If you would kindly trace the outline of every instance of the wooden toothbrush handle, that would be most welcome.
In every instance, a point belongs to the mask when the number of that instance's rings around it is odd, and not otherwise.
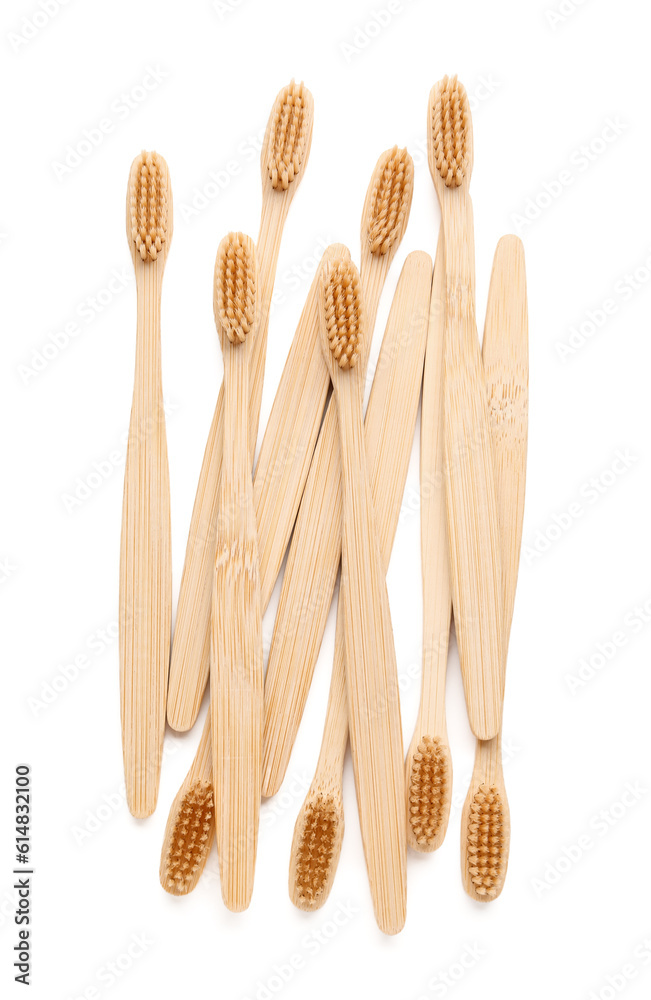
[[[327,405],[298,512],[286,564],[265,679],[265,703],[263,757],[263,794],[270,797],[278,791],[285,775],[306,702],[336,582],[341,546],[341,510],[342,498],[336,411],[333,398]]]
[[[224,902],[229,909],[239,911],[248,907],[253,887],[260,805],[263,690],[262,643],[259,569],[248,443],[248,373],[244,347],[226,349],[225,359],[224,456],[221,483],[221,507],[218,525],[212,601],[210,687],[211,696],[212,744],[217,844]]]
[[[125,469],[121,542],[119,610],[121,711],[123,751],[127,801],[133,816],[145,817],[153,813],[157,800],[164,731],[170,643],[172,587],[169,477],[161,376],[160,343],[160,283],[163,269],[154,264],[136,265],[138,278],[138,318],[135,379]]]
[[[523,246],[517,237],[507,236],[500,240],[495,253],[488,297],[482,352],[482,358],[487,386],[491,433],[495,462],[495,480],[501,541],[503,602],[503,650],[505,667],[517,580],[524,509],[528,416],[528,330],[526,284]],[[461,844],[462,876],[466,890],[473,898],[497,898],[503,886],[508,864],[510,836],[510,817],[502,766],[501,733],[489,742],[477,741],[474,770],[462,817],[462,837]],[[490,895],[479,896],[468,866],[470,813],[474,797],[482,786],[496,790],[500,797],[501,818],[500,831],[501,837],[498,875]]]
[[[366,460],[359,383],[354,375],[344,374],[338,380],[350,379],[347,385],[338,388],[343,491],[342,578],[344,591],[346,672],[349,707],[349,720],[361,829],[377,924],[386,933],[396,933],[403,927],[406,910],[406,821],[402,739],[396,659],[386,585],[377,534]]]
[[[264,613],[278,577],[298,510],[319,434],[330,383],[321,352],[318,333],[318,290],[324,265],[327,261],[340,256],[350,257],[348,250],[341,244],[332,244],[326,249],[307,296],[281,378],[264,434],[254,477],[254,500],[260,557],[262,607]]]
[[[451,615],[451,602],[444,477],[444,449],[443,355],[445,331],[445,257],[443,230],[441,226],[435,259],[423,380],[420,463],[421,499],[421,550],[423,597],[423,655],[421,700],[416,734],[418,739],[423,735],[443,734],[445,730],[445,688]]]
[[[303,713],[334,590],[341,547],[341,519],[342,497],[337,419],[333,399],[327,407],[297,517],[286,566],[265,681],[265,726],[263,752],[263,795],[273,795],[282,783]],[[431,257],[417,251],[407,257],[396,289],[376,368],[366,416],[365,430],[368,466],[378,511],[392,512],[385,526],[380,512],[377,523],[383,551],[396,526],[406,475],[406,463],[413,437],[423,365],[427,312],[431,280]],[[376,301],[380,289],[371,287],[366,301]]]
[[[210,628],[211,600],[216,544],[216,530],[219,506],[223,435],[223,385],[220,390],[204,454],[191,520],[181,581],[172,649],[168,701],[168,720],[172,728],[178,731],[185,731],[192,728],[198,714],[209,673],[210,655]]]
[[[190,526],[179,595],[170,670],[168,716],[171,727],[179,731],[189,730],[195,724],[209,676],[211,599],[215,559],[223,448],[224,406],[224,388],[222,384],[219,394],[204,454]],[[250,359],[249,386],[249,455],[254,454],[258,431],[263,386],[270,305],[282,232],[288,208],[285,198],[273,199],[272,208],[264,207],[256,253],[259,261],[259,283],[261,291],[261,311],[255,337],[248,355]]]
[[[444,397],[445,401],[445,477],[451,584],[455,623],[470,726],[478,739],[491,739],[500,729],[503,694],[501,562],[491,441],[484,380],[470,287],[451,286],[448,279],[447,297]]]
[[[426,253],[415,251],[408,255],[400,275],[386,329],[400,330],[400,336],[390,343],[397,349],[389,352],[391,375],[385,382],[374,381],[365,422],[365,439],[367,463],[382,566],[385,577],[398,524],[417,414],[428,333],[428,315],[432,278],[432,260]],[[324,728],[322,756],[332,747],[331,761],[343,760],[348,737],[348,711],[345,684],[344,582],[340,584],[337,610],[334,657],[330,693]],[[444,544],[442,551],[447,567],[447,542],[444,523]],[[376,390],[380,398],[380,405],[376,410],[375,399]],[[450,615],[450,600],[448,587],[448,628]],[[438,353],[442,357],[440,339]],[[439,359],[439,379],[442,364]]]
[[[223,898],[228,908],[237,911],[245,909],[249,904],[253,886],[260,804],[262,711],[262,650],[256,538],[243,536],[218,543],[214,578],[211,671],[211,701],[213,769],[217,839]]]
[[[482,355],[487,387],[489,418],[494,457],[495,483],[501,541],[503,636],[503,650],[505,667],[517,583],[524,512],[528,423],[528,319],[524,251],[521,241],[514,235],[502,237],[496,248],[488,296]]]
[[[195,755],[187,776],[188,780],[202,779],[212,783],[212,748],[211,725],[211,714],[209,710],[206,716],[200,740],[196,750]]]
[[[340,587],[337,609],[334,656],[328,700],[321,748],[316,770],[317,774],[325,772],[341,775],[343,767],[349,732],[348,715],[348,700],[346,688],[344,605],[345,601],[343,583]]]

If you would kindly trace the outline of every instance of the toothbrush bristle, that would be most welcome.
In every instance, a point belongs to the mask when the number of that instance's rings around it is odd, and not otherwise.
[[[168,236],[168,207],[169,199],[167,167],[162,157],[155,152],[147,152],[143,151],[133,164],[130,177],[129,195],[130,213],[131,237],[143,261],[150,260],[155,261],[162,250]]]
[[[400,149],[396,146],[383,155],[384,162],[375,183],[371,199],[368,232],[368,242],[371,253],[385,255],[395,243],[401,240],[408,221],[413,191],[414,167],[412,158],[406,149]]]
[[[175,895],[185,895],[193,889],[206,861],[212,842],[212,835],[214,827],[213,812],[214,808],[212,783],[205,781],[197,781],[189,788],[178,809],[168,846],[161,868],[161,880],[166,891]]]
[[[434,86],[430,98],[431,160],[430,167],[436,170],[447,187],[459,187],[465,182],[471,166],[472,144],[472,126],[470,109],[466,90],[456,77],[446,77]]]
[[[323,277],[324,311],[326,331],[330,350],[336,363],[343,369],[354,368],[360,357],[363,334],[363,308],[359,272],[352,261],[339,259],[326,268]]]
[[[256,314],[257,279],[255,249],[251,239],[241,233],[229,233],[220,243],[215,264],[214,291],[214,307],[216,321],[232,344],[242,344],[254,325]]]
[[[467,864],[471,881],[477,895],[489,899],[497,895],[501,887],[505,873],[505,829],[503,809],[501,798],[496,788],[480,785],[471,802],[468,829]]]
[[[286,190],[300,171],[305,153],[309,133],[311,96],[302,83],[297,84],[293,81],[278,94],[270,121],[271,134],[269,146],[268,175],[274,189]]]
[[[449,768],[449,754],[446,746],[439,740],[425,735],[419,743],[416,752],[413,756],[409,785],[408,819],[414,842],[422,850],[432,850],[446,817],[450,793]]]
[[[296,879],[295,890],[297,903],[304,908],[317,908],[320,904],[331,874],[333,864],[337,859],[335,851],[339,834],[339,816],[332,797],[320,794],[306,805],[304,815],[304,823],[298,846],[296,860]]]

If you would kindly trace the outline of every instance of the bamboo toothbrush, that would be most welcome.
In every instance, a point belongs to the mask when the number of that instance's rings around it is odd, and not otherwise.
[[[423,594],[423,657],[420,708],[406,763],[407,801],[407,842],[412,849],[423,852],[436,850],[443,843],[448,823],[452,784],[452,767],[448,742],[445,708],[445,691],[451,610],[444,486],[443,401],[443,349],[445,329],[445,253],[442,231],[439,231],[431,298],[423,388],[421,424],[421,539]]]
[[[171,895],[186,895],[194,889],[204,869],[215,835],[214,802],[214,792],[212,780],[211,737],[211,720],[209,712],[200,742],[192,765],[171,807],[166,826],[161,856],[159,875],[162,887]]]
[[[500,240],[495,254],[489,292],[483,346],[483,359],[488,389],[489,411],[494,457],[503,572],[503,647],[506,660],[516,590],[524,508],[528,411],[528,333],[526,283],[523,246],[516,236],[508,236]],[[510,837],[510,819],[502,769],[500,732],[493,740],[477,742],[474,770],[462,817],[462,877],[466,891],[476,900],[487,901],[497,898],[503,887],[507,869]]]
[[[292,346],[283,377],[289,372],[304,389],[303,393],[292,395],[279,388],[272,412],[274,433],[267,451],[268,458],[269,482],[256,493],[256,483],[254,479],[254,505],[258,530],[261,589],[261,609],[264,614],[276,579],[269,568],[277,551],[270,539],[270,546],[260,547],[260,525],[274,517],[270,511],[261,517],[256,506],[256,497],[261,503],[272,498],[277,491],[286,497],[286,504],[293,495],[297,506],[300,498],[300,462],[309,464],[311,453],[309,438],[316,440],[322,416],[314,396],[324,382],[328,385],[329,377],[323,363],[318,337],[317,295],[322,269],[332,257],[349,257],[349,251],[339,243],[327,248],[310,290]],[[192,891],[201,875],[209,853],[209,844],[200,837],[191,838],[188,846],[188,823],[197,831],[205,820],[198,778],[210,782],[210,794],[212,802],[212,750],[209,714],[195,759],[185,780],[171,807],[161,859],[161,882],[168,892],[176,892],[177,885],[181,884],[183,893]],[[305,359],[307,351],[310,358],[307,369],[297,368],[291,360],[295,356]],[[272,425],[271,418],[266,430],[268,436]],[[214,834],[214,819],[208,823]],[[276,405],[281,399],[285,409]],[[292,458],[283,464],[283,456]],[[314,346],[318,355],[312,358]],[[265,448],[263,443],[260,460]]]
[[[281,378],[265,433],[254,477],[254,501],[260,556],[262,607],[264,612],[274,589],[294,523],[321,425],[329,386],[329,378],[322,359],[318,331],[318,292],[321,270],[329,260],[343,255],[349,257],[349,251],[342,244],[332,244],[326,250],[311,286]]]
[[[402,740],[397,670],[386,584],[377,534],[366,457],[362,409],[364,375],[361,360],[365,321],[359,272],[350,261],[332,262],[324,274],[320,317],[323,354],[330,373],[337,409],[343,494],[342,531],[342,573],[346,675],[349,719],[361,831],[376,919],[382,932],[396,934],[404,924],[406,908],[406,842]]]
[[[383,340],[365,419],[365,439],[368,466],[383,567],[388,566],[407,474],[418,407],[425,349],[432,270],[432,260],[426,253],[414,252],[407,257],[397,287]],[[339,592],[333,671],[321,749],[315,775],[296,822],[290,861],[289,886],[290,897],[297,907],[307,910],[319,909],[328,897],[335,875],[344,833],[342,786],[344,757],[348,738],[348,710],[345,678],[343,593]]]
[[[283,781],[308,694],[335,585],[340,554],[341,484],[335,409],[331,402],[327,409],[304,490],[289,552],[271,646],[265,683],[265,709],[263,751],[263,796],[276,794]],[[361,375],[363,380],[380,295],[391,264],[406,229],[413,191],[413,162],[406,150],[395,147],[381,155],[376,165],[366,196],[361,225],[361,282],[366,304],[366,344],[362,346]]]
[[[254,502],[260,552],[262,605],[264,610],[273,591],[293,528],[320,428],[329,386],[329,378],[323,363],[319,344],[316,293],[317,274],[305,306],[281,379],[264,436],[254,478]],[[391,262],[398,248],[404,228],[398,236],[388,231],[387,218],[393,211],[396,222],[401,206],[391,207],[385,203],[381,185],[390,182],[397,164],[405,159],[403,153],[394,148],[382,154],[375,169],[365,201],[362,222],[362,233],[373,253],[385,256],[385,270],[376,275],[376,285],[370,290],[374,312]],[[322,262],[336,255],[348,254],[347,248],[335,243],[327,249]]]
[[[168,700],[168,720],[173,729],[184,731],[194,726],[208,678],[210,654],[210,610],[219,503],[219,484],[222,462],[223,420],[223,390],[220,390],[203,460],[191,522],[179,598],[172,651]],[[260,269],[259,282],[260,321],[251,356],[250,384],[251,388],[249,444],[251,457],[255,452],[263,385],[269,315],[277,262],[283,230],[291,202],[303,177],[309,156],[313,122],[313,99],[305,85],[292,83],[278,93],[269,119],[261,156],[262,190],[262,214],[256,251]]]
[[[214,310],[224,357],[224,440],[212,603],[210,679],[212,729],[211,733],[218,850],[223,900],[229,909],[239,911],[248,907],[253,887],[260,803],[263,694],[263,667],[259,568],[249,444],[249,377],[250,357],[257,330],[257,266],[253,241],[239,233],[230,233],[220,244],[215,265]]]
[[[371,486],[378,503],[378,523],[382,552],[388,562],[387,531],[391,540],[395,531],[406,474],[418,402],[424,351],[431,267],[431,259],[424,253],[413,253],[408,256],[398,283],[379,357],[365,421],[367,453],[371,471]],[[209,800],[212,813],[212,775],[210,721],[208,717],[193,764],[170,810],[161,858],[161,882],[167,891],[178,894],[193,891],[206,863],[214,830],[214,818],[206,817]],[[348,726],[343,654],[343,614],[338,614],[337,637],[333,677],[322,750],[321,781],[317,772],[305,805],[306,811],[313,791],[318,796],[318,788],[326,783],[326,760],[332,761],[331,776],[334,784],[341,786],[341,773],[337,776],[335,745],[343,730],[342,763],[347,740]],[[299,864],[304,864],[307,838],[303,837],[293,854]],[[324,903],[328,893],[314,889],[313,904],[303,908],[316,908]],[[337,249],[336,245],[327,249],[322,268]],[[330,866],[333,878],[337,860],[331,856]],[[343,247],[340,258],[349,259],[348,252]],[[260,573],[264,576],[264,558],[262,554]],[[298,888],[294,901],[300,906]],[[309,891],[306,881],[303,896]],[[327,372],[320,356],[319,364]],[[333,839],[339,835],[333,827]],[[312,875],[309,884],[316,885]],[[409,350],[402,350],[408,342]],[[321,281],[321,268],[317,276]]]
[[[428,155],[430,170],[441,207],[446,259],[446,322],[444,364],[444,386],[446,493],[451,585],[455,623],[470,726],[478,739],[492,739],[500,728],[503,690],[501,568],[493,463],[484,378],[476,327],[472,276],[472,218],[468,191],[473,161],[472,125],[467,93],[456,78],[445,78],[431,89],[428,112]]]
[[[170,644],[172,588],[169,477],[162,387],[160,348],[160,322],[162,281],[173,230],[172,195],[167,164],[159,154],[144,152],[132,161],[127,194],[126,230],[135,270],[137,294],[137,329],[135,375],[125,470],[121,539],[119,613],[120,689],[123,752],[127,801],[132,815],[142,818],[152,814],[157,803],[164,732]]]

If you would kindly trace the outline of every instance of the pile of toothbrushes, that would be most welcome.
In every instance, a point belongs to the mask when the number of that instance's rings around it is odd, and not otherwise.
[[[304,709],[340,570],[334,661],[322,745],[312,783],[298,816],[289,858],[289,895],[298,908],[315,911],[325,903],[333,883],[342,846],[344,758],[350,741],[362,837],[376,922],[385,933],[398,933],[406,922],[407,850],[434,852],[445,839],[452,792],[452,766],[444,713],[449,630],[454,617],[469,723],[477,741],[474,769],[462,816],[461,869],[465,889],[474,900],[491,901],[502,892],[508,864],[510,825],[500,748],[505,672],[522,534],[528,411],[528,326],[523,248],[516,236],[503,237],[496,248],[481,345],[475,318],[473,211],[468,190],[473,166],[472,124],[467,93],[456,78],[443,78],[430,92],[427,121],[428,160],[442,215],[435,260],[421,250],[408,254],[397,284],[365,414],[362,407],[364,381],[382,288],[407,228],[414,184],[413,162],[407,150],[394,147],[379,156],[363,203],[359,267],[340,243],[327,247],[305,302],[255,465],[270,309],[284,223],[309,161],[314,113],[312,96],[302,83],[283,87],[272,108],[261,154],[262,206],[259,239],[231,232],[218,245],[213,286],[214,314],[224,359],[224,377],[208,437],[190,527],[173,637],[169,484],[160,355],[161,288],[174,225],[168,165],[158,153],[140,153],[129,174],[126,221],[138,295],[135,380],[125,474],[120,569],[120,683],[124,770],[129,808],[135,817],[151,816],[157,803],[165,725],[184,732],[194,727],[207,688],[209,709],[194,761],[170,809],[161,856],[160,884],[174,896],[194,890],[215,840],[224,902],[231,911],[247,909],[253,892],[261,798],[275,795],[282,785]],[[421,534],[423,590],[423,656],[420,710],[405,762],[396,661],[385,576],[396,531],[421,394]],[[263,663],[261,620],[285,561],[268,663]]]

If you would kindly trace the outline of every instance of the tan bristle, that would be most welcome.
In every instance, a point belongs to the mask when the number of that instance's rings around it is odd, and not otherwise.
[[[394,243],[400,240],[409,214],[413,189],[414,168],[412,159],[406,149],[400,149],[396,146],[387,155],[383,169],[375,184],[371,201],[371,219],[368,231],[368,240],[371,253],[386,254]]]
[[[275,106],[272,121],[273,133],[269,148],[268,174],[274,189],[286,190],[301,168],[309,131],[309,126],[306,95],[303,84],[297,84],[293,82],[280,93]]]
[[[326,886],[330,872],[336,839],[338,816],[332,797],[319,796],[307,805],[305,811],[305,821],[297,853],[296,866],[296,889],[298,898],[306,906],[315,906]]]
[[[435,167],[447,187],[459,187],[464,181],[471,162],[472,130],[470,109],[466,91],[455,75],[450,79],[446,76],[434,89],[431,104],[431,113],[432,145]]]
[[[424,847],[433,845],[444,820],[444,810],[450,790],[448,777],[449,765],[447,749],[438,740],[426,735],[418,744],[417,752],[414,754],[409,782],[409,798],[408,819],[415,841]]]
[[[360,278],[356,266],[350,260],[338,260],[326,269],[323,275],[325,320],[327,334],[331,352],[338,365],[343,369],[354,368],[360,356],[363,334],[363,311]]]
[[[243,343],[254,323],[256,312],[256,266],[254,245],[251,239],[241,233],[231,233],[220,242],[215,267],[215,284],[214,305],[216,321],[231,343]]]
[[[496,788],[481,785],[475,794],[471,803],[468,827],[468,848],[467,861],[469,874],[477,895],[491,898],[499,892],[504,875],[504,830],[502,801]]]
[[[129,195],[130,207],[131,232],[132,238],[142,259],[156,260],[167,238],[168,208],[167,169],[161,157],[155,152],[148,153],[143,151],[132,169]]]
[[[163,867],[165,889],[176,896],[186,894],[192,887],[198,869],[204,864],[211,845],[211,828],[213,821],[213,787],[210,781],[197,781],[190,788],[181,802],[171,835]]]

